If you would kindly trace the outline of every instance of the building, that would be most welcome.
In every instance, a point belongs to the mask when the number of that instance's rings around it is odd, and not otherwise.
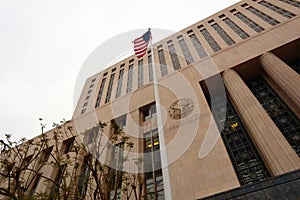
[[[300,39],[300,2],[296,0],[243,0],[172,35],[153,45],[154,61],[151,49],[140,59],[133,55],[87,79],[73,116],[72,122],[82,141],[87,145],[94,140],[95,135],[80,134],[94,127],[100,121],[109,124],[104,129],[108,136],[116,123],[130,137],[135,145],[129,160],[143,155],[143,175],[145,184],[144,194],[150,198],[149,191],[154,192],[154,199],[221,199],[237,197],[241,198],[252,197],[262,198],[266,196],[295,199],[299,198],[300,158],[300,75]],[[160,107],[155,107],[157,99],[154,94],[153,67],[156,69]],[[111,154],[108,149],[101,161],[116,160],[119,153]],[[124,169],[136,174],[133,165],[123,165]],[[163,129],[159,129],[160,123],[156,120],[161,117]]]

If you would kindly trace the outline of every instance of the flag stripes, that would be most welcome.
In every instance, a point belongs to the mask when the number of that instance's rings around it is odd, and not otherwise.
[[[142,37],[137,38],[133,41],[134,45],[134,51],[137,57],[140,58],[144,56],[147,50],[147,47],[150,41],[151,38],[152,40],[152,36],[150,30],[150,28],[146,33],[141,36]]]

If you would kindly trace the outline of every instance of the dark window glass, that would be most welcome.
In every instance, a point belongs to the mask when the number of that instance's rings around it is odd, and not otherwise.
[[[127,83],[127,88],[126,93],[128,93],[132,91],[132,87],[133,75],[133,64],[132,64],[130,65],[129,66],[128,72]]]
[[[113,85],[115,74],[111,74],[111,75],[109,83],[106,97],[105,102],[106,103],[110,101],[112,91]]]
[[[279,14],[287,18],[291,18],[295,16],[296,15],[292,13],[275,5],[263,0],[263,1],[258,2],[258,4],[259,4]]]
[[[84,198],[86,194],[87,188],[89,183],[90,171],[88,165],[89,160],[90,162],[91,156],[89,155],[87,156],[85,156],[83,161],[80,174],[78,180],[78,192],[80,196],[81,199],[85,199]]]
[[[278,0],[280,1],[288,4],[298,8],[300,7],[300,2],[293,0]]]
[[[144,83],[144,71],[143,60],[139,60],[138,63],[138,88],[142,87]]]
[[[188,65],[194,62],[193,58],[187,44],[186,43],[184,39],[180,39],[182,40],[179,40],[179,44],[180,46],[186,61],[186,62]]]
[[[144,154],[145,152],[144,163],[145,171],[146,171],[145,175],[146,191],[147,199],[164,199],[163,179],[161,167],[161,163],[159,141],[158,131],[159,130],[155,129],[144,134]]]
[[[95,126],[97,127],[93,127],[92,129],[87,130],[84,134],[83,143],[86,145],[93,143],[91,142],[96,142],[96,139],[99,133],[99,126]]]
[[[296,116],[285,104],[281,99],[262,77],[259,76],[254,78],[247,81],[246,82],[248,86],[257,99],[261,104],[272,119],[278,128],[298,155],[300,157],[300,120]]]
[[[116,98],[120,97],[121,95],[123,81],[124,69],[121,69],[119,75],[117,89],[116,94]]]
[[[148,58],[148,63],[149,77],[149,82],[153,82],[154,78],[153,80],[153,72],[152,59],[152,55],[149,55]]]
[[[208,56],[206,52],[201,44],[199,40],[195,34],[193,34],[189,36],[197,52],[201,59],[202,58],[206,58]]]
[[[160,64],[161,75],[162,77],[168,74],[168,71],[165,58],[163,49],[159,49],[161,50],[158,50],[158,56]]]
[[[140,109],[141,113],[142,113],[142,117],[143,121],[148,121],[146,120],[151,119],[156,116],[156,107],[155,103],[152,103],[148,105],[143,107],[143,108]]]
[[[65,152],[65,154],[70,152],[73,146],[75,138],[75,136],[73,137],[68,139],[63,142],[64,154]]]
[[[245,39],[249,37],[250,36],[235,23],[230,19],[228,18],[223,19],[223,21],[239,36],[243,39]]]
[[[205,29],[200,30],[200,31],[210,46],[214,51],[215,52],[220,51],[221,49],[220,47],[211,35],[207,30],[208,29],[203,28]]]
[[[270,176],[261,158],[247,132],[240,119],[228,98],[224,97],[215,97],[212,99],[214,107],[212,111],[214,118],[221,133],[222,138],[235,170],[241,185],[250,184],[259,181],[263,180]],[[211,101],[208,97],[209,104],[211,104]]]
[[[260,32],[264,31],[264,28],[263,28],[247,17],[241,13],[239,12],[235,13],[234,15],[247,25],[253,29],[255,31],[259,33]]]
[[[175,50],[174,44],[172,44],[168,46],[170,55],[174,70],[179,70],[181,68],[177,53],[176,52],[176,48]]]
[[[101,100],[105,84],[106,80],[106,78],[103,78],[101,84],[97,99],[96,101],[95,108],[99,107]]]
[[[226,44],[230,46],[231,45],[235,44],[235,43],[231,37],[216,23],[212,25],[213,28],[226,43]]]
[[[262,12],[251,6],[245,9],[249,11],[266,22],[273,26],[274,26],[278,24],[279,24],[279,22],[268,15]]]

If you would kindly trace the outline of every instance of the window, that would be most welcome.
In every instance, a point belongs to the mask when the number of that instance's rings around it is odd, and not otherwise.
[[[228,18],[226,18],[222,20],[237,34],[237,35],[243,39],[245,39],[249,37],[250,36],[235,23],[230,19]]]
[[[133,75],[133,64],[130,64],[129,67],[128,71],[127,84],[127,88],[126,93],[128,93],[132,91],[132,87]]]
[[[94,85],[95,84],[91,84],[89,88],[92,88]]]
[[[90,97],[90,95],[86,96],[86,97],[85,101],[89,99]]]
[[[67,166],[67,164],[62,164],[64,165],[60,165],[55,177],[53,186],[52,187],[50,195],[49,200],[52,200],[57,199],[58,187],[60,187],[62,179],[63,179],[64,173]]]
[[[33,197],[34,194],[36,190],[42,176],[42,173],[38,173],[34,179],[32,183],[32,186],[29,192],[29,197]]]
[[[292,13],[273,4],[270,3],[263,0],[263,1],[258,2],[258,4],[259,4],[279,14],[287,18],[291,18],[295,16],[296,15]]]
[[[96,79],[97,78],[92,79],[91,83],[93,83],[97,80]]]
[[[116,98],[120,97],[121,95],[123,81],[124,69],[121,69],[119,75],[117,89],[116,94]]]
[[[247,17],[241,13],[239,12],[235,13],[234,15],[247,25],[253,29],[255,31],[259,33],[260,32],[264,31],[264,28],[263,28]]]
[[[88,92],[89,95],[92,91],[92,90],[91,88]]]
[[[288,4],[298,8],[300,7],[300,2],[293,0],[278,0],[280,1]]]
[[[97,127],[93,127],[92,129],[87,130],[84,134],[83,143],[86,145],[93,143],[91,142],[96,142],[96,139],[99,133],[99,126],[95,126]]]
[[[85,102],[83,106],[84,107],[86,107],[88,104],[88,102]]]
[[[32,160],[33,156],[34,155],[30,155],[26,157],[25,157],[22,162],[21,164],[21,168],[27,169],[26,168],[28,167]]]
[[[88,155],[84,157],[82,165],[80,174],[78,180],[78,192],[80,196],[83,200],[86,194],[87,188],[89,183],[90,171],[88,165],[88,161],[89,163],[91,159],[91,155]]]
[[[298,117],[289,109],[281,99],[262,77],[259,76],[252,79],[246,81],[246,83],[254,95],[269,115],[278,128],[298,155],[300,158],[300,121]]]
[[[124,142],[113,145],[112,156],[112,161],[109,175],[110,177],[110,195],[111,199],[114,199],[115,194],[117,197],[117,199],[121,199],[122,179],[122,174],[124,159]]]
[[[220,47],[208,31],[204,28],[205,29],[201,29],[200,31],[206,40],[209,44],[210,46],[214,51],[215,52],[220,51],[221,49]]]
[[[47,162],[51,154],[53,147],[54,146],[52,146],[48,148],[43,150],[41,157],[41,164],[44,164],[42,163]]]
[[[144,152],[145,158],[144,156],[145,177],[146,191],[147,199],[164,199],[163,179],[161,167],[160,149],[159,144],[159,140],[158,131],[159,130],[155,129],[144,134]]]
[[[244,126],[242,122],[237,114],[228,98],[224,97],[219,97],[215,96],[211,100],[209,96],[206,96],[208,102],[212,109],[211,105],[213,101],[213,110],[211,110],[219,130],[221,132],[221,136],[238,178],[241,185],[249,184],[263,180],[270,176],[268,171],[263,162]]]
[[[159,49],[161,50],[158,50],[158,56],[160,65],[161,75],[162,77],[168,74],[168,71],[165,58],[163,49]]]
[[[145,106],[141,108],[140,109],[141,114],[142,112],[142,117],[143,121],[146,121],[155,117],[157,112],[156,110],[156,106],[155,103],[151,103],[151,104]]]
[[[103,78],[101,84],[97,99],[96,101],[95,108],[99,107],[99,106],[101,102],[102,95],[103,93],[106,80],[106,78]]]
[[[231,37],[216,23],[210,26],[214,27],[213,28],[226,43],[226,44],[230,46],[234,44],[235,44],[235,43]]]
[[[142,87],[144,83],[144,72],[143,59],[142,59],[138,61],[138,88]]]
[[[123,130],[123,132],[126,128],[126,115],[127,114],[123,115],[113,120],[112,121],[113,127],[118,127],[116,128]]]
[[[105,102],[106,103],[108,103],[110,101],[113,85],[113,83],[115,75],[114,73],[112,74],[111,75],[109,83],[106,97]]]
[[[149,55],[148,58],[148,63],[149,77],[149,82],[153,82],[154,79],[153,74],[152,58],[152,55]]]
[[[185,58],[185,60],[188,65],[194,62],[193,58],[189,49],[184,39],[180,39],[179,42],[179,44]]]
[[[63,151],[65,154],[70,152],[73,146],[75,138],[75,136],[73,137],[68,139],[63,142],[63,148],[64,150]]]
[[[208,56],[206,52],[201,44],[199,40],[195,34],[191,34],[193,35],[189,35],[190,38],[197,52],[201,59],[202,58],[206,58]]]
[[[86,111],[86,109],[82,109],[81,112],[81,114],[84,114]]]
[[[179,70],[181,68],[177,53],[176,52],[176,48],[175,50],[174,44],[172,44],[168,46],[169,52],[173,66],[174,70]]]
[[[279,25],[279,22],[271,17],[262,12],[251,6],[245,9],[249,11],[266,22],[273,26],[277,25],[278,23]]]

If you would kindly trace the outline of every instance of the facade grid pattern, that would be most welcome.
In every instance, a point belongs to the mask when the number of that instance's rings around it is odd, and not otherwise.
[[[214,39],[211,35],[207,30],[208,29],[203,28],[205,29],[201,29],[200,31],[210,46],[214,51],[215,52],[217,52],[221,50],[221,48]]]
[[[258,2],[258,4],[259,4],[279,14],[287,18],[291,18],[295,16],[296,15],[292,13],[275,5],[263,0],[263,1]]]
[[[220,26],[216,23],[211,25],[214,29],[225,42],[226,44],[230,46],[236,43],[234,41]]]
[[[222,20],[237,34],[237,35],[243,39],[245,39],[249,37],[249,35],[235,23],[230,19],[228,18],[226,18]]]
[[[234,15],[247,25],[251,28],[258,33],[264,31],[264,28],[263,28],[259,25],[253,21],[243,14],[239,12],[235,13]]]

